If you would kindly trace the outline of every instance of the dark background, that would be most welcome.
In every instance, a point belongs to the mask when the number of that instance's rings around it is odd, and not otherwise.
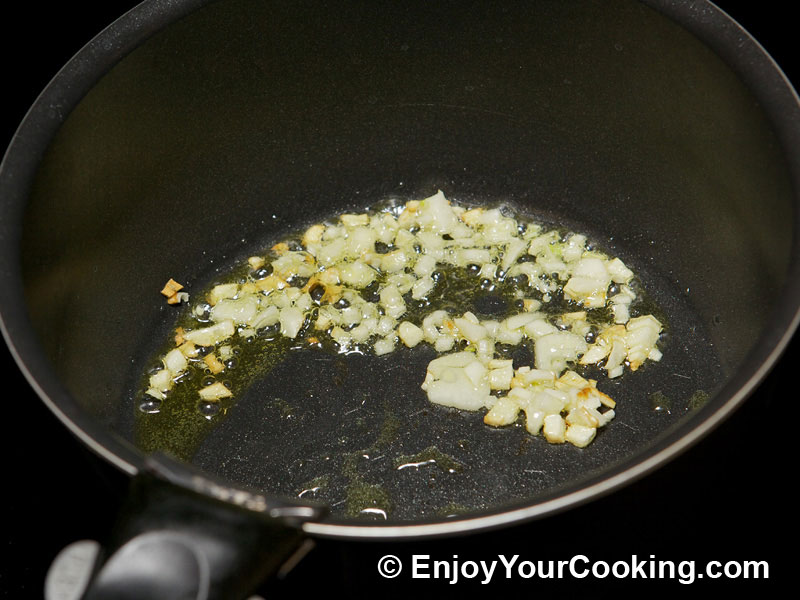
[[[577,553],[608,562],[652,555],[661,560],[770,560],[770,581],[717,581],[691,585],[669,584],[674,593],[743,591],[741,586],[764,591],[791,577],[786,539],[793,543],[797,519],[792,480],[797,474],[794,445],[796,386],[791,385],[800,351],[798,338],[763,386],[740,410],[702,442],[664,468],[625,489],[566,514],[501,531],[423,543],[372,544],[319,541],[315,550],[271,592],[321,594],[338,588],[352,597],[400,595],[405,579],[382,581],[374,568],[382,554],[393,553],[406,560],[414,553],[430,554],[433,559],[491,559],[499,554],[520,554],[523,559],[568,559]],[[0,596],[10,598],[41,598],[46,567],[62,547],[81,538],[105,539],[125,488],[125,479],[85,451],[47,411],[19,374],[4,345],[0,349],[4,409],[2,466],[4,499]],[[101,29],[137,2],[109,2],[95,3],[5,3],[0,16],[1,80],[0,145],[4,150],[28,108],[58,69]],[[793,41],[797,34],[790,2],[717,2],[756,37],[795,83],[800,81]],[[516,581],[520,588],[534,593],[548,587],[569,597],[579,582]],[[416,594],[458,592],[463,588],[417,581],[409,589]],[[589,585],[595,598],[618,593],[609,580]],[[647,594],[659,587],[652,582],[625,582],[629,590]]]

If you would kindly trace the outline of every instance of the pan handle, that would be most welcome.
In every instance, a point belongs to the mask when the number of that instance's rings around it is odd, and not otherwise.
[[[129,493],[106,548],[98,551],[86,589],[69,596],[59,595],[53,597],[81,598],[85,600],[234,600],[247,598],[264,581],[275,574],[298,553],[306,551],[309,543],[300,526],[304,521],[322,518],[327,510],[323,506],[279,501],[248,491],[232,488],[193,471],[165,455],[149,457],[145,468],[131,480]]]

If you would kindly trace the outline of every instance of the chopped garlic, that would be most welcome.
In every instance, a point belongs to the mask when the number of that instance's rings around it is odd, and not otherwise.
[[[212,346],[220,342],[233,336],[235,332],[234,322],[231,320],[225,320],[210,326],[188,332],[184,336],[186,340],[191,342],[200,346]]]
[[[590,308],[601,308],[605,305],[607,290],[611,282],[611,277],[603,260],[595,257],[587,257],[578,261],[568,282],[564,287],[564,295]]]
[[[542,369],[557,372],[563,371],[568,362],[576,362],[579,356],[585,352],[588,345],[582,337],[567,331],[558,331],[537,338],[535,344],[536,367]]]
[[[498,399],[498,400],[487,413],[484,418],[484,422],[489,425],[496,426],[502,426],[514,423],[517,419],[520,410],[520,406],[513,398],[506,396]]]
[[[157,390],[162,393],[170,390],[173,385],[173,374],[166,368],[165,368],[158,371],[149,378],[149,383],[150,389]]]
[[[637,370],[641,365],[649,356],[655,347],[662,329],[662,325],[652,314],[632,319],[627,323],[625,341],[628,348],[627,357],[632,370]]]
[[[564,435],[564,440],[569,442],[576,446],[581,448],[585,447],[594,439],[597,430],[596,427],[577,425],[570,425],[567,429]]]
[[[184,287],[179,283],[170,278],[161,291],[161,294],[168,298],[169,298],[177,294]]]
[[[192,342],[186,341],[179,345],[178,348],[185,357],[190,358],[196,358],[199,354],[199,349]]]
[[[212,374],[217,374],[221,372],[225,369],[225,365],[220,361],[214,353],[211,353],[203,357],[204,362]]]
[[[392,318],[397,319],[403,315],[406,311],[406,306],[401,294],[397,287],[394,285],[387,285],[380,293],[380,302],[386,311],[386,314]]]
[[[485,407],[492,402],[491,391],[486,369],[471,352],[458,352],[435,359],[428,364],[426,377],[421,388],[426,391],[430,400],[434,403],[466,410],[477,410]]]
[[[231,391],[226,386],[220,382],[216,382],[201,389],[199,393],[200,397],[204,400],[211,401],[218,400],[224,398],[231,397],[232,395]]]
[[[510,363],[507,366],[491,369],[489,373],[490,381],[490,386],[492,390],[509,390],[514,376],[514,372]]]
[[[423,330],[412,323],[406,321],[401,323],[398,329],[398,334],[401,340],[406,346],[413,347],[420,343],[424,337]]]
[[[256,270],[262,267],[266,262],[264,258],[260,256],[252,256],[248,258],[248,264],[252,270]]]
[[[375,280],[377,274],[375,270],[362,262],[353,262],[343,265],[340,269],[340,276],[343,283],[359,289],[366,287]]]
[[[566,435],[567,431],[566,424],[563,418],[556,414],[550,414],[544,418],[542,430],[544,437],[551,443],[563,443],[567,440]]]
[[[379,356],[390,353],[394,350],[395,345],[395,341],[394,336],[390,336],[377,340],[374,345],[374,349],[375,353]]]
[[[186,358],[179,348],[175,348],[166,354],[164,360],[164,364],[167,370],[174,376],[176,376],[184,372],[188,366],[188,362]]]
[[[614,417],[615,402],[589,381],[570,369],[572,365],[601,365],[610,379],[663,356],[657,346],[663,326],[652,314],[630,318],[637,294],[632,290],[634,274],[620,259],[588,249],[586,236],[574,233],[565,236],[533,224],[521,224],[498,208],[467,208],[451,204],[441,191],[429,197],[386,212],[344,214],[335,222],[311,225],[298,239],[277,243],[267,253],[247,258],[252,272],[271,262],[272,273],[263,278],[254,272],[246,281],[217,284],[192,312],[204,326],[178,332],[174,348],[161,359],[165,367],[151,376],[145,393],[163,401],[191,362],[203,362],[214,374],[221,372],[234,351],[226,340],[254,337],[259,329],[278,325],[282,336],[298,340],[294,345],[319,346],[324,335],[337,344],[339,352],[368,348],[377,356],[393,353],[400,342],[411,349],[425,342],[442,355],[429,363],[422,387],[431,402],[465,410],[488,409],[483,421],[492,426],[511,425],[524,412],[526,430],[551,442],[585,447]],[[427,315],[416,312],[437,293],[438,270],[449,265],[469,269],[478,286],[493,286],[513,277],[513,299],[520,311],[484,321],[471,312],[452,315],[432,304]],[[501,346],[517,346],[528,339],[534,350],[534,363],[514,368],[512,360],[498,358]],[[171,304],[189,300],[181,285],[171,280],[162,292]],[[200,390],[201,397],[212,401],[232,395],[224,385],[217,383]],[[575,306],[559,315],[551,305],[560,293]],[[307,317],[315,315],[313,337],[302,331]],[[610,309],[613,318],[597,322],[595,309]],[[199,347],[216,348],[201,357]]]
[[[189,302],[189,294],[185,292],[178,292],[172,296],[167,299],[167,303],[173,305]]]
[[[216,322],[230,320],[237,324],[243,324],[247,323],[255,317],[259,309],[259,304],[256,295],[247,295],[236,299],[230,298],[225,298],[221,299],[215,304],[211,310],[211,319]]]
[[[624,263],[619,258],[615,258],[607,263],[607,269],[613,281],[617,283],[629,283],[634,275],[632,271],[626,267]]]
[[[296,307],[289,306],[281,310],[279,319],[281,328],[281,334],[286,337],[291,338],[295,338],[299,332],[303,324],[305,317],[303,311]]]
[[[235,283],[231,283],[229,284],[222,284],[214,287],[209,294],[208,299],[209,302],[212,306],[221,300],[228,298],[233,298],[238,293],[239,285]]]

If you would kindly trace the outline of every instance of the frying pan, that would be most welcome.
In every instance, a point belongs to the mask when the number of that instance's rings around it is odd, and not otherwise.
[[[133,448],[134,380],[175,318],[151,295],[169,274],[198,287],[286,227],[386,196],[412,197],[438,185],[467,200],[499,200],[596,233],[646,275],[670,315],[669,359],[618,390],[625,403],[658,390],[676,400],[668,420],[633,403],[627,426],[610,429],[588,454],[568,454],[538,445],[519,453],[519,432],[488,433],[449,411],[410,421],[411,414],[393,413],[415,435],[395,438],[396,454],[411,454],[447,430],[452,444],[467,438],[478,447],[459,458],[472,467],[467,481],[438,480],[437,493],[449,498],[467,489],[468,515],[448,520],[428,516],[436,498],[414,495],[420,481],[385,478],[397,505],[411,510],[388,527],[335,516],[303,525],[309,534],[388,537],[449,534],[545,516],[602,494],[658,466],[697,440],[739,404],[762,378],[795,329],[794,158],[783,150],[794,143],[795,95],[756,46],[740,61],[725,42],[743,35],[710,6],[683,14],[676,5],[654,7],[685,24],[718,54],[645,4],[536,6],[537,22],[523,21],[509,6],[454,17],[449,8],[360,10],[356,22],[317,10],[312,21],[297,7],[257,7],[221,1],[197,11],[154,36],[92,88],[92,84],[145,34],[133,27],[149,20],[148,34],[192,8],[189,4],[143,5],[105,34],[119,42],[92,45],[62,72],[29,115],[3,164],[4,326],[11,345],[48,405],[92,448],[131,474],[145,471],[142,453]],[[191,457],[204,476],[289,497],[299,480],[280,479],[261,458],[305,444],[309,429],[285,425],[268,433],[289,436],[280,445],[249,426],[262,408],[258,386]],[[364,363],[352,368],[347,384],[306,395],[325,398],[327,415],[358,393],[381,400],[386,386],[374,387],[387,365]],[[275,387],[303,379],[308,364],[284,364],[264,386],[293,399],[304,391]],[[411,398],[423,357],[408,356],[408,372],[391,386]],[[688,414],[685,400],[698,388],[713,394],[706,407]],[[186,483],[186,466],[155,464],[160,476]],[[379,429],[387,414],[379,401],[366,430]],[[310,425],[327,444],[348,423],[339,421],[334,431]],[[533,460],[546,477],[523,476]],[[520,65],[536,65],[535,76],[519,76]],[[345,452],[363,449],[371,440],[354,440]],[[265,36],[255,24],[278,28]],[[347,28],[365,27],[358,37]]]

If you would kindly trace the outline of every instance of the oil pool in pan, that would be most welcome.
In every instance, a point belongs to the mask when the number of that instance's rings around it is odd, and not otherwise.
[[[302,256],[309,235],[322,235],[314,227],[238,264],[197,294],[176,296],[179,287],[165,289],[172,303],[187,299],[170,338],[154,359],[136,394],[136,443],[145,451],[164,450],[209,470],[279,494],[327,502],[337,517],[381,520],[438,518],[509,503],[566,481],[577,471],[587,473],[608,461],[608,448],[595,452],[593,446],[613,447],[613,457],[663,430],[666,425],[701,404],[714,383],[713,364],[698,367],[674,399],[653,386],[660,376],[662,352],[672,353],[674,332],[689,331],[702,343],[698,324],[670,316],[691,314],[655,302],[640,281],[617,259],[622,274],[603,284],[600,297],[568,283],[577,258],[558,274],[561,252],[573,242],[575,256],[612,258],[584,236],[563,227],[548,229],[506,207],[492,211],[497,220],[514,219],[514,237],[524,241],[524,249],[509,256],[508,240],[483,264],[472,255],[430,268],[409,281],[400,310],[384,332],[373,318],[372,328],[356,336],[360,323],[326,323],[319,327],[322,307],[335,307],[337,317],[350,305],[345,285],[316,285],[317,268],[289,280],[289,286],[306,291],[312,302],[293,325],[274,316],[251,327],[240,325],[208,342],[202,332],[214,325],[213,306],[226,297],[232,309],[244,289],[270,294],[281,279],[273,272],[278,256]],[[519,410],[506,383],[493,386],[489,414],[463,410],[463,389],[452,387],[442,406],[429,402],[419,384],[432,382],[436,356],[482,352],[464,333],[446,341],[423,322],[434,310],[444,310],[452,317],[468,313],[477,326],[496,324],[516,314],[543,316],[549,329],[582,338],[584,347],[549,367],[578,381],[576,390],[564,385],[565,375],[556,387],[595,393],[594,380],[600,390],[586,414],[594,423],[566,427],[591,434],[566,445],[562,434],[533,410]],[[532,333],[505,340],[496,332],[490,352],[497,373],[514,371],[515,381],[530,375],[526,368],[544,360]],[[652,328],[639,373],[630,373],[632,353],[617,357],[603,332],[638,321]],[[388,274],[377,269],[383,278],[348,276],[357,297],[381,306],[380,317],[392,311],[381,296]],[[383,203],[360,215],[350,213],[342,218],[366,226],[366,214],[385,216],[396,223],[425,203]],[[386,242],[368,240],[374,261],[386,261],[398,247],[391,232]],[[533,238],[547,239],[548,255],[540,261],[530,249]],[[453,203],[461,219],[490,214],[481,206],[472,212]],[[432,276],[433,284],[413,294],[410,283]],[[527,277],[519,264],[536,262],[538,279]],[[412,262],[392,267],[399,278],[412,271]],[[450,207],[441,192],[424,202]],[[396,329],[401,320],[423,326],[416,331]],[[414,221],[405,228],[413,234],[427,227]],[[429,224],[439,240],[453,237]],[[621,401],[615,421],[612,397]],[[170,371],[170,351],[179,364]],[[421,252],[412,235],[411,252]],[[592,361],[577,360],[594,352]],[[564,418],[550,417],[563,427]],[[424,328],[430,335],[419,343]]]

